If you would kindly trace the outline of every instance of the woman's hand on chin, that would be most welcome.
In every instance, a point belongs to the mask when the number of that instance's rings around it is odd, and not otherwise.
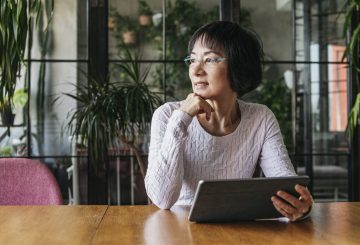
[[[188,114],[192,117],[196,116],[196,115],[205,113],[207,118],[205,119],[210,120],[210,116],[211,114],[214,110],[208,102],[200,96],[195,93],[190,93],[187,97],[185,101],[181,103],[180,109]]]

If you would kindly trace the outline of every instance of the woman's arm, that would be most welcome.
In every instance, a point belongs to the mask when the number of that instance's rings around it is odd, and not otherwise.
[[[156,110],[153,116],[151,127],[151,135],[149,151],[148,166],[147,173],[145,179],[145,185],[147,193],[152,202],[160,208],[165,209],[171,208],[178,199],[182,185],[184,171],[183,166],[184,145],[187,134],[187,129],[192,120],[191,116],[184,112],[179,110],[173,110],[169,104],[166,104]]]
[[[284,144],[281,132],[279,125],[275,116],[270,109],[266,108],[265,112],[264,125],[263,125],[265,133],[264,140],[262,147],[261,154],[259,160],[260,166],[262,170],[266,177],[296,176],[296,173],[287,152],[286,146]]]
[[[292,176],[296,174],[283,141],[280,129],[277,121],[273,113],[268,109],[269,114],[266,121],[265,130],[265,138],[260,159],[260,165],[266,177],[285,176]],[[309,191],[305,186],[297,185],[293,188],[300,194],[300,199],[294,196],[281,190],[278,191],[271,199],[275,208],[283,215],[293,221],[294,221],[308,217],[313,203],[313,199]]]

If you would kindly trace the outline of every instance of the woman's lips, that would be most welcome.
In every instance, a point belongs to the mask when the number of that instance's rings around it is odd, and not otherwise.
[[[208,82],[201,82],[203,81],[194,83],[194,85],[195,87],[200,89],[203,88],[207,87],[209,85]]]

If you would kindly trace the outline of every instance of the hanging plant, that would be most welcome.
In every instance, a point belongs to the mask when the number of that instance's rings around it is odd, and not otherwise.
[[[0,103],[0,113],[1,117],[2,125],[9,127],[13,126],[15,117],[15,114],[13,110],[14,109],[20,108],[21,109],[27,104],[28,100],[28,96],[27,92],[23,89],[19,89],[15,91],[10,101],[8,97],[4,97],[4,101]],[[8,135],[10,133],[9,129],[8,131]]]
[[[1,11],[0,22],[0,54],[1,52],[0,61],[0,103],[4,104],[5,97],[9,101],[11,101],[15,91],[17,78],[20,74],[23,63],[29,27],[33,18],[37,18],[41,9],[41,0],[35,0],[31,1],[25,0],[7,0],[5,1],[1,1],[0,6]]]
[[[145,27],[149,26],[152,24],[152,20],[151,18],[153,13],[149,5],[144,1],[140,0],[139,2],[138,0],[138,17],[139,25]]]

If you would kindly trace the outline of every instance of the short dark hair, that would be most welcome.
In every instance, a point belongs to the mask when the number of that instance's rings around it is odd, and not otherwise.
[[[200,39],[202,43],[209,48],[220,48],[225,54],[228,61],[228,73],[231,89],[236,92],[239,97],[255,89],[260,85],[262,78],[262,67],[263,55],[262,42],[256,33],[252,30],[242,27],[237,23],[226,21],[215,21],[200,27],[192,36],[188,45],[188,53],[191,53],[196,42]]]

